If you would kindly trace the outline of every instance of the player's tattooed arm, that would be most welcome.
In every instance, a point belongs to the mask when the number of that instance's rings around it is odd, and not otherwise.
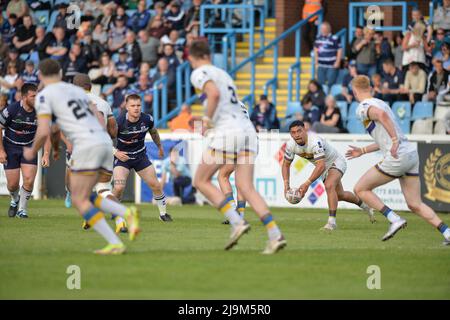
[[[282,175],[284,183],[284,193],[286,193],[290,188],[290,168],[292,161],[285,158],[283,161],[282,168]]]
[[[153,128],[149,130],[149,132],[151,136],[154,143],[155,143],[159,150],[159,157],[162,158],[164,157],[164,151],[162,147],[160,137],[158,132],[156,128]]]
[[[114,139],[117,137],[118,132],[118,128],[117,123],[114,117],[115,116],[109,116],[107,120],[107,131],[111,138]]]

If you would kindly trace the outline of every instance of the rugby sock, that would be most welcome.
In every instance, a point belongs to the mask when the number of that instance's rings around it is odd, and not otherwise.
[[[17,204],[19,201],[19,189],[18,189],[14,191],[10,191],[11,201],[17,205]]]
[[[329,214],[328,223],[332,224],[336,224],[336,210],[329,210]]]
[[[166,197],[164,193],[161,193],[163,194],[156,196],[155,194],[154,198],[157,204],[159,210],[160,216],[164,216],[166,213]]]
[[[237,202],[237,210],[241,217],[244,218],[246,203],[245,199],[244,201],[241,200]]]
[[[93,207],[82,215],[84,220],[96,231],[110,244],[120,244],[121,242],[120,240],[107,223],[102,212],[97,208]]]
[[[18,209],[19,211],[24,210],[26,211],[27,209],[27,204],[29,199],[30,199],[32,191],[25,190],[23,186],[20,189],[19,207]]]
[[[219,207],[219,210],[233,226],[239,224],[242,220],[242,219],[235,209],[226,198]]]
[[[118,225],[125,221],[122,217],[116,215],[112,215],[112,216],[115,221],[116,225]]]
[[[450,239],[450,228],[445,223],[441,222],[437,228],[443,235],[446,239]]]
[[[277,239],[281,236],[281,232],[273,218],[271,214],[269,213],[267,214],[261,218],[261,220],[263,224],[266,228],[268,233],[269,240],[273,241]]]
[[[96,194],[92,194],[90,198],[91,202],[93,203],[95,207],[107,213],[117,215],[121,217],[125,217],[128,208],[121,204],[109,199],[103,197]]]
[[[380,211],[389,221],[391,223],[398,221],[401,219],[397,214],[388,207],[386,206],[384,206]]]
[[[236,209],[236,204],[234,200],[233,193],[231,192],[226,194],[225,193],[226,201],[228,201],[233,208]]]

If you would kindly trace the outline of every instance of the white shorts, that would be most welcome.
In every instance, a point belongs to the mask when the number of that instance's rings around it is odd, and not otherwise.
[[[221,132],[216,134],[210,138],[209,145],[209,149],[216,154],[219,153],[226,157],[233,158],[235,159],[239,153],[245,152],[250,153],[257,155],[258,151],[258,137],[255,131],[229,131],[225,133]]]
[[[325,171],[322,175],[321,177],[323,182],[324,181],[325,181],[327,177],[328,173],[330,169],[335,169],[342,173],[342,177],[345,173],[347,168],[347,164],[345,158],[340,155],[333,161],[333,163],[327,167]]]
[[[88,148],[74,148],[70,160],[70,168],[72,173],[78,173],[89,174],[99,172],[99,171],[105,174],[112,175],[113,167],[113,157],[111,144],[103,144],[105,145],[92,146]]]
[[[417,150],[416,150],[405,153],[399,154],[397,159],[394,158],[389,154],[380,162],[374,167],[380,171],[380,172],[390,177],[395,178],[399,178],[405,176],[419,176],[419,158]]]

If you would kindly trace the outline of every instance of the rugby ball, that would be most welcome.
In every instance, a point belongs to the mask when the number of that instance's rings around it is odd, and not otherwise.
[[[302,199],[300,192],[299,193],[298,189],[290,189],[286,192],[285,197],[286,199],[289,203],[294,204],[298,204]]]

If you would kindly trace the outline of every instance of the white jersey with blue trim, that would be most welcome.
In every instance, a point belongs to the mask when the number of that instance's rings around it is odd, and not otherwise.
[[[407,140],[398,123],[394,114],[388,104],[381,100],[376,98],[369,98],[360,102],[360,103],[356,110],[357,115],[363,123],[367,131],[378,145],[384,155],[389,154],[392,146],[392,140],[387,131],[379,121],[370,120],[368,116],[368,111],[370,107],[373,107],[384,110],[393,123],[400,144],[398,152],[404,152],[406,153],[415,150],[415,146]]]
[[[111,108],[108,102],[100,97],[90,92],[85,93],[90,99],[94,106],[96,107],[98,111],[102,113],[105,125],[107,124],[107,120],[109,117],[113,115],[112,112]]]
[[[229,74],[223,70],[212,65],[204,65],[192,71],[191,78],[191,82],[196,89],[203,91],[205,84],[209,81],[213,81],[220,93],[218,105],[212,119],[213,124],[216,131],[223,130],[235,130],[254,131],[253,125],[249,119],[247,108],[238,100],[236,87],[233,80]],[[203,104],[206,108],[207,102],[205,98]]]

